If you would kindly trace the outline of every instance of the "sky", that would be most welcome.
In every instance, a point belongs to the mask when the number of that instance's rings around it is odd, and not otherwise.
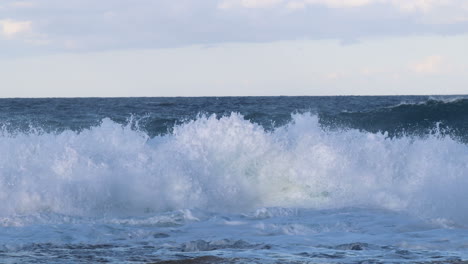
[[[415,94],[468,94],[468,0],[98,0],[38,0],[30,1],[0,0],[0,97],[97,97],[160,96],[265,96],[288,95],[392,95]]]

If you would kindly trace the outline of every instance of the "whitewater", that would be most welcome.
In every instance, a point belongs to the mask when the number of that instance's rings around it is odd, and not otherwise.
[[[144,123],[148,116],[129,115],[124,123],[111,117],[91,118],[94,123],[81,128],[36,126],[34,122],[44,120],[29,118],[21,130],[18,121],[5,121],[0,133],[0,263],[146,263],[196,260],[203,263],[460,263],[468,257],[468,147],[462,135],[465,122],[451,131],[445,124],[452,122],[454,113],[460,114],[459,107],[444,120],[438,117],[425,128],[414,131],[409,127],[375,131],[362,125],[363,114],[371,115],[370,120],[386,113],[389,122],[403,110],[417,113],[426,108],[450,109],[467,102],[463,99],[440,101],[428,101],[378,106],[362,112],[342,111],[323,113],[311,111],[283,111],[288,117],[283,121],[256,115],[268,121],[261,123],[241,112],[205,113],[198,111],[191,119],[184,115],[177,122],[169,123],[158,133],[150,133]],[[355,125],[344,125],[350,115]],[[181,106],[166,104],[166,108]]]

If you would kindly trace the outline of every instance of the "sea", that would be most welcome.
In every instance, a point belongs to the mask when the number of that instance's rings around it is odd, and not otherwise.
[[[468,95],[447,96],[224,97],[168,98],[76,98],[0,99],[0,263],[193,263],[468,263],[468,119]]]

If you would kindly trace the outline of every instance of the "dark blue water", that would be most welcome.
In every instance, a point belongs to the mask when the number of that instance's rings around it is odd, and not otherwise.
[[[0,99],[0,263],[153,263],[278,263],[464,263],[468,256],[468,96],[436,96],[355,97],[334,97],[115,98],[27,99]]]
[[[227,116],[234,112],[239,113],[247,120],[261,125],[268,130],[284,125],[291,121],[291,114],[308,112],[319,116],[321,124],[330,128],[349,128],[360,129],[371,132],[387,132],[391,135],[414,134],[425,134],[438,127],[443,131],[464,138],[468,133],[468,96],[335,96],[331,97],[222,97],[176,98],[63,98],[41,99],[0,99],[0,123],[10,131],[27,131],[32,128],[58,132],[66,130],[80,131],[98,125],[105,117],[121,124],[126,124],[131,121],[138,122],[139,126],[152,137],[170,132],[175,125],[194,119],[201,115]]]

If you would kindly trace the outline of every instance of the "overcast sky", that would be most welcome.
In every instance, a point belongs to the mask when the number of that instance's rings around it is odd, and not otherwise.
[[[0,97],[167,96],[277,95],[416,94],[468,94],[468,0],[98,0],[44,0],[24,1],[0,0]]]

